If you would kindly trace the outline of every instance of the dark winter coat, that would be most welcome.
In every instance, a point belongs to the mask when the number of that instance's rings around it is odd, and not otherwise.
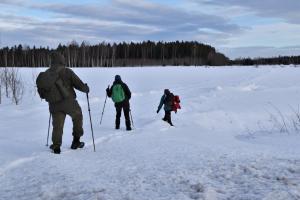
[[[167,111],[172,111],[173,109],[172,103],[172,99],[169,99],[173,97],[173,94],[171,93],[166,94],[162,95],[159,106],[158,105],[158,109],[157,111],[158,113],[161,109],[164,104],[164,110]]]

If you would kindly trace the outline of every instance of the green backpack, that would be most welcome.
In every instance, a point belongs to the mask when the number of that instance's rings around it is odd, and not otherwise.
[[[112,91],[112,98],[113,102],[118,103],[124,101],[125,97],[125,94],[123,89],[121,85],[122,84],[117,84],[113,86]]]

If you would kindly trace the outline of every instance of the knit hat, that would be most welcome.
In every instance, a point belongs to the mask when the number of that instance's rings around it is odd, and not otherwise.
[[[167,94],[171,94],[170,93],[169,89],[165,89],[164,92],[164,94],[169,95]]]
[[[121,81],[121,76],[120,75],[116,75],[115,77],[115,81]]]
[[[53,52],[52,54],[51,52],[51,66],[64,66],[65,64],[65,59],[63,55],[57,52]]]

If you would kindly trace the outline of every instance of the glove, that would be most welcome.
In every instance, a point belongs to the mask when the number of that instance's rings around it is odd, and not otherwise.
[[[88,85],[86,84],[84,85],[86,86],[85,91],[87,93],[89,93],[90,90]]]
[[[159,110],[155,111],[158,113],[159,113]]]
[[[106,90],[107,93],[109,93],[109,89],[110,91],[109,86]]]

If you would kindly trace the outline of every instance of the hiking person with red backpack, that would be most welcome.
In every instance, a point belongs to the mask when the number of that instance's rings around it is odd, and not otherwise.
[[[179,96],[173,96],[175,95],[168,90],[170,89],[165,89],[164,92],[163,96],[161,98],[160,103],[157,110],[157,112],[158,114],[164,104],[165,115],[163,119],[161,120],[168,122],[172,127],[173,125],[173,124],[171,120],[171,111],[173,111],[177,112],[178,111],[176,110],[181,108],[179,104],[180,103]]]
[[[116,113],[115,125],[115,129],[120,129],[120,119],[122,110],[122,108],[124,113],[125,119],[126,128],[127,132],[132,130],[131,126],[130,115],[130,105],[129,101],[131,97],[131,92],[127,85],[123,82],[120,75],[115,75],[115,80],[111,88],[108,87],[106,90],[107,94],[108,97],[112,98],[113,102],[115,103]]]

